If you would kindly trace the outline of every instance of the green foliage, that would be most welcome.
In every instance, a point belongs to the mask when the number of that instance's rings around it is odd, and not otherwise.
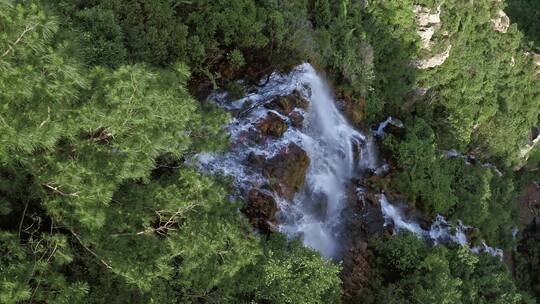
[[[275,235],[264,247],[264,259],[242,277],[251,279],[251,284],[256,284],[253,297],[256,302],[283,303],[339,303],[341,292],[340,288],[341,282],[339,278],[340,267],[327,260],[321,259],[319,254],[302,246],[301,242],[295,241],[291,243],[286,240],[285,236]],[[262,284],[256,282],[262,280]]]
[[[507,3],[507,7],[505,10],[509,16],[511,21],[517,24],[520,30],[524,33],[526,38],[529,42],[529,47],[537,52],[540,52],[540,23],[537,21],[540,20],[540,2],[533,0],[509,0]]]
[[[392,0],[371,2],[368,9],[369,14],[365,22],[365,28],[367,39],[374,49],[374,68],[375,77],[373,85],[373,91],[368,102],[379,104],[369,106],[377,112],[369,113],[370,117],[381,119],[383,106],[388,114],[399,113],[399,108],[404,101],[407,94],[415,88],[416,71],[409,65],[410,61],[416,58],[418,53],[418,44],[419,38],[416,32],[417,27],[413,10],[413,1]]]
[[[258,301],[334,303],[340,299],[339,267],[310,250],[279,236],[269,242],[263,241],[238,213],[239,205],[229,201],[227,188],[220,182],[200,175],[192,168],[183,165],[184,159],[197,152],[221,150],[227,145],[222,127],[229,117],[216,107],[197,102],[187,93],[188,69],[183,63],[161,68],[140,64],[124,65],[120,40],[127,39],[116,25],[117,1],[108,8],[100,6],[85,9],[69,17],[76,25],[73,32],[59,32],[58,22],[38,5],[24,4],[13,6],[0,3],[0,26],[7,31],[0,36],[0,104],[1,110],[0,122],[0,302],[5,303],[30,302],[57,303],[182,303]],[[230,31],[221,43],[246,47],[262,43],[256,28],[239,38],[234,31],[244,31],[247,23],[233,24],[241,13],[257,11],[251,3],[237,3],[214,24],[214,31],[226,24]],[[238,67],[243,66],[243,54],[237,49],[232,49],[229,59]],[[65,1],[59,6],[67,16],[78,7],[73,1]],[[144,6],[146,12],[160,13],[159,2]],[[200,9],[192,14],[194,24],[205,21]],[[74,49],[85,45],[96,48],[83,55]],[[217,10],[222,8],[213,2],[205,6]],[[73,44],[65,40],[80,34]],[[202,29],[201,35],[215,35]]]
[[[62,268],[73,260],[73,255],[65,237],[60,235],[43,235],[38,239],[30,239],[26,244],[20,244],[18,234],[2,231],[0,235],[0,301],[7,304],[28,301],[55,303],[71,303],[81,301],[88,291],[88,284],[81,282],[69,282],[62,273]]]
[[[486,303],[534,303],[528,296],[520,293],[514,284],[507,268],[497,258],[486,255],[479,256],[472,253],[465,247],[448,248],[440,246],[428,248],[424,241],[411,234],[406,233],[393,237],[378,238],[372,241],[373,257],[373,269],[375,273],[368,291],[356,302],[361,303],[424,303],[469,303],[473,304]]]
[[[532,222],[524,231],[515,253],[516,269],[516,278],[519,285],[525,290],[530,291],[531,294],[535,295],[537,299],[540,298],[540,228]]]
[[[419,86],[428,87],[435,93],[429,96],[430,114],[426,119],[432,120],[439,138],[438,143],[445,149],[455,148],[461,151],[471,151],[483,158],[495,159],[507,166],[516,161],[520,147],[524,144],[528,131],[537,121],[536,109],[540,107],[540,93],[531,58],[520,49],[522,34],[518,32],[515,26],[511,26],[506,34],[502,34],[494,30],[492,20],[498,12],[491,1],[475,1],[473,2],[446,2],[440,7],[443,13],[441,17],[442,27],[439,31],[448,33],[448,38],[440,37],[436,38],[452,45],[451,55],[443,65],[420,75]]]
[[[81,32],[77,35],[82,53],[83,60],[88,66],[101,65],[114,68],[123,64],[126,60],[127,52],[123,44],[124,39],[122,29],[116,22],[113,11],[96,8],[91,8],[77,13],[77,24]]]
[[[405,194],[409,203],[432,215],[441,214],[460,220],[469,225],[479,228],[483,236],[493,244],[500,246],[509,246],[511,242],[511,232],[513,225],[514,206],[512,202],[515,196],[512,172],[506,172],[507,175],[500,176],[491,168],[478,163],[469,163],[461,157],[448,158],[436,146],[436,136],[433,130],[424,120],[418,118],[412,121],[406,121],[407,128],[404,140],[399,140],[395,137],[391,136],[385,140],[385,145],[390,148],[396,157],[401,169],[393,179],[393,187],[398,191]]]

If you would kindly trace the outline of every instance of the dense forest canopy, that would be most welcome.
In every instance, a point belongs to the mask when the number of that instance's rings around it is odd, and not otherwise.
[[[540,49],[540,7],[535,0],[496,1],[388,0],[383,1],[321,0],[206,0],[192,1],[90,0],[0,1],[0,303],[340,303],[536,303],[540,298],[540,223],[524,222],[514,201],[531,182],[539,180],[540,149],[536,146],[524,153],[531,128],[538,126],[540,103],[539,71],[534,61]],[[323,71],[339,97],[355,110],[347,116],[359,129],[369,127],[388,116],[398,117],[406,131],[387,135],[381,147],[395,169],[379,186],[430,217],[440,214],[475,226],[474,237],[504,249],[513,260],[505,263],[487,254],[474,254],[459,246],[432,246],[410,234],[377,236],[368,242],[370,282],[343,297],[342,266],[278,232],[260,234],[239,211],[245,202],[230,200],[231,184],[227,179],[202,175],[187,160],[197,153],[227,150],[228,136],[223,127],[231,117],[204,97],[217,88],[241,97],[254,84],[273,71],[285,72],[306,60]],[[419,35],[415,11],[419,5],[439,12],[440,23],[427,48]],[[414,67],[422,60],[445,52],[451,50],[443,64],[425,69]],[[512,21],[503,33],[494,29],[494,19],[504,9]],[[472,164],[444,155],[451,150],[475,160]],[[516,237],[511,231],[516,227],[524,231]]]

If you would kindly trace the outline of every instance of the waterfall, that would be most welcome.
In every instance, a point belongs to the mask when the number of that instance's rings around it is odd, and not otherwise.
[[[356,130],[351,126],[336,107],[334,98],[329,87],[310,65],[303,65],[303,71],[300,75],[300,81],[309,88],[311,105],[305,117],[305,123],[299,144],[307,153],[311,161],[308,169],[304,188],[296,195],[292,204],[286,204],[281,213],[281,230],[290,235],[300,235],[305,244],[319,251],[328,257],[335,257],[339,251],[340,216],[345,204],[347,197],[345,188],[352,178],[357,175],[361,169],[370,168],[374,169],[376,162],[373,144],[367,137]],[[323,207],[317,208],[312,207],[322,203]],[[360,151],[360,157],[356,155]]]
[[[229,152],[223,155],[199,154],[198,159],[201,168],[208,172],[234,176],[237,188],[264,183],[264,178],[250,170],[244,163],[250,153],[271,157],[290,142],[295,143],[305,151],[310,160],[304,185],[291,202],[275,195],[279,204],[278,229],[291,237],[300,237],[305,245],[317,250],[327,257],[332,258],[336,257],[339,251],[340,218],[347,196],[345,192],[347,183],[362,171],[368,169],[375,170],[377,161],[373,139],[364,135],[352,127],[336,107],[332,91],[311,65],[303,64],[287,75],[272,74],[266,83],[255,92],[246,97],[236,101],[228,102],[225,94],[216,94],[210,98],[229,111],[243,111],[241,117],[234,118],[228,128],[231,136],[232,147]],[[249,144],[242,140],[242,134],[269,112],[263,105],[276,97],[291,94],[294,90],[299,91],[310,103],[309,108],[303,113],[304,123],[301,129],[289,127],[282,137],[275,139],[268,139],[262,144]]]
[[[242,196],[243,190],[264,187],[270,182],[259,172],[250,167],[249,159],[252,154],[268,159],[273,157],[293,142],[305,151],[310,160],[303,186],[290,201],[273,192],[279,208],[277,216],[277,229],[293,238],[300,238],[304,244],[320,252],[328,258],[339,258],[342,251],[341,244],[346,206],[349,193],[346,191],[352,179],[359,177],[367,171],[377,174],[383,174],[389,170],[388,164],[378,164],[376,144],[372,136],[364,134],[352,127],[338,109],[331,89],[310,64],[302,64],[287,75],[274,73],[253,92],[243,98],[233,101],[228,100],[227,93],[215,93],[209,98],[231,113],[234,117],[228,126],[231,144],[228,151],[222,154],[197,154],[196,160],[200,169],[205,172],[233,177],[236,193],[232,194],[234,199]],[[395,231],[407,230],[436,244],[450,241],[462,245],[467,245],[468,241],[464,232],[468,227],[460,223],[456,226],[449,223],[441,216],[437,218],[429,230],[425,230],[415,221],[406,219],[402,211],[387,200],[385,195],[380,195],[381,210],[387,224],[392,223]],[[290,117],[264,106],[278,97],[290,95],[294,91],[299,92],[310,104],[307,110],[297,108],[293,110],[304,117],[303,127],[293,127]],[[271,112],[279,117],[290,126],[281,136],[255,140],[250,139],[249,132],[257,133],[256,124]],[[390,124],[403,128],[402,123],[390,117],[373,132],[379,137],[384,136],[384,128]],[[484,244],[470,249],[474,252],[486,252],[496,255],[503,256],[500,250],[494,249]]]

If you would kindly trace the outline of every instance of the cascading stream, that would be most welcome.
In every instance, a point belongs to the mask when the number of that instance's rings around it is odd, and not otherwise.
[[[229,126],[231,142],[235,143],[230,152],[224,155],[215,155],[203,154],[199,155],[199,162],[204,171],[234,176],[237,184],[237,188],[250,187],[256,180],[259,184],[264,183],[264,178],[252,172],[245,164],[250,152],[270,158],[291,142],[301,147],[310,159],[304,186],[294,197],[292,203],[275,195],[280,210],[277,216],[279,229],[292,237],[300,237],[306,245],[320,252],[326,257],[335,258],[339,252],[339,235],[341,231],[340,218],[346,199],[346,184],[363,169],[369,168],[375,169],[376,159],[375,146],[371,139],[362,134],[351,126],[336,107],[332,91],[311,65],[303,64],[288,75],[273,74],[267,83],[255,93],[237,101],[227,102],[225,96],[217,95],[211,98],[223,107],[231,111],[236,111],[246,108],[245,103],[256,104],[240,118],[235,118]],[[276,97],[290,94],[295,90],[301,92],[310,103],[308,110],[302,113],[304,117],[303,129],[290,128],[279,139],[268,139],[260,145],[246,144],[242,139],[242,134],[273,110],[266,109],[263,105]]]
[[[231,137],[231,146],[226,154],[198,154],[197,159],[201,171],[234,177],[236,191],[235,196],[242,196],[247,189],[263,189],[272,182],[251,167],[249,159],[254,155],[268,160],[280,153],[293,142],[305,151],[310,160],[304,184],[291,201],[281,197],[276,193],[271,193],[279,206],[277,217],[278,229],[291,237],[300,237],[304,244],[320,252],[328,258],[340,258],[343,248],[342,235],[344,231],[344,211],[347,206],[348,195],[347,188],[351,184],[351,180],[359,177],[368,170],[376,174],[383,174],[389,169],[386,164],[378,165],[376,145],[371,135],[367,136],[353,128],[337,108],[332,91],[311,65],[303,64],[287,75],[272,74],[263,86],[258,88],[256,92],[236,101],[228,101],[226,93],[212,95],[211,99],[235,115],[228,127]],[[381,195],[381,210],[387,223],[393,223],[394,231],[407,230],[436,244],[449,241],[464,245],[469,244],[464,231],[467,227],[461,224],[453,226],[442,217],[438,217],[429,230],[424,230],[417,222],[405,218],[400,209],[388,202],[385,196]],[[296,112],[304,117],[303,127],[293,127],[292,118],[264,106],[278,97],[290,95],[294,91],[299,92],[311,104],[307,110],[296,108]],[[257,125],[271,113],[288,123],[288,129],[280,136],[254,140],[250,139],[250,133],[258,134]],[[500,251],[489,247],[483,242],[483,246],[470,248],[475,252],[487,252],[493,255],[503,256]],[[388,124],[401,125],[390,117],[373,133],[381,138],[384,134],[384,129]]]
[[[319,251],[328,257],[336,257],[340,250],[339,241],[341,213],[345,206],[346,196],[346,184],[364,167],[375,168],[375,157],[366,146],[367,138],[351,126],[336,107],[333,95],[330,89],[310,65],[302,65],[303,72],[300,76],[301,82],[309,87],[311,106],[305,116],[306,120],[299,145],[306,151],[311,161],[308,169],[304,188],[295,196],[293,204],[284,204],[280,214],[281,230],[290,235],[300,235],[306,245]],[[356,154],[360,151],[365,152],[361,158]]]

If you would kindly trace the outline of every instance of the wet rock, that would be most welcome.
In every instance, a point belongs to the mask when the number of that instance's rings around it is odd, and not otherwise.
[[[363,294],[369,286],[371,274],[369,259],[370,254],[366,249],[356,248],[349,251],[344,258],[344,265],[342,275],[341,274],[343,285],[343,293],[342,297],[343,303],[353,303],[355,298]]]
[[[342,99],[338,100],[337,104],[338,108],[342,111],[351,123],[355,125],[359,125],[365,118],[365,114],[366,100],[362,98],[357,99],[353,99],[352,97],[347,94],[342,94]]]
[[[251,129],[241,132],[235,141],[231,143],[230,147],[231,149],[235,149],[236,147],[240,147],[246,144],[247,143],[262,143],[264,140],[264,136],[254,128],[251,128]]]
[[[264,105],[266,108],[270,109],[275,110],[284,115],[288,115],[296,108],[307,109],[309,106],[309,102],[302,97],[298,91],[294,91],[292,94],[285,96],[281,96],[276,98],[270,102]]]
[[[367,200],[370,204],[378,206],[379,204],[379,193],[381,192],[380,183],[382,177],[377,175],[371,174],[359,181],[360,185],[363,186],[362,197]],[[370,171],[373,173],[375,171]]]
[[[246,159],[248,165],[254,168],[260,168],[264,165],[266,160],[264,156],[262,155],[255,154],[254,152],[251,152]]]
[[[400,121],[396,120],[394,120],[386,126],[384,130],[386,133],[391,134],[399,138],[404,138],[405,134],[405,129],[403,125]]]
[[[322,221],[326,219],[327,218],[328,210],[328,197],[323,193],[313,193],[311,198],[310,199],[312,202],[312,212],[316,217]]]
[[[304,117],[301,113],[297,111],[293,111],[289,116],[291,123],[292,126],[298,129],[300,129],[303,127]]]
[[[261,232],[268,233],[273,231],[273,224],[274,218],[277,211],[277,204],[273,197],[269,194],[259,189],[251,189],[248,193],[246,199],[247,202],[245,207],[241,210],[246,216],[255,228],[259,229]]]
[[[310,162],[306,152],[293,142],[283,149],[275,156],[267,160],[263,168],[263,173],[270,181],[272,188],[281,196],[287,199],[292,200],[296,192],[300,190],[304,183],[306,172]]]
[[[261,120],[257,123],[257,128],[260,130],[261,134],[276,137],[280,137],[287,131],[288,127],[287,123],[278,115],[272,112],[269,112],[266,117]]]

